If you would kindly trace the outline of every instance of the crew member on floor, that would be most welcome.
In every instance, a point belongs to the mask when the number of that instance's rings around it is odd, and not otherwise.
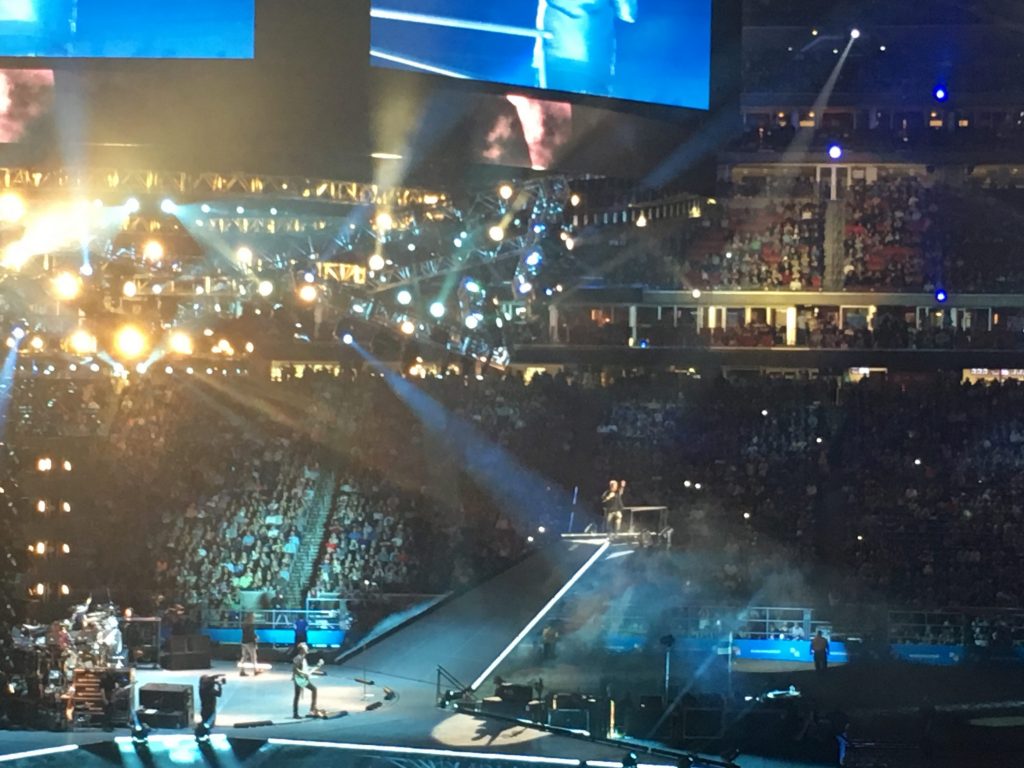
[[[811,642],[811,648],[813,656],[815,669],[818,673],[826,673],[828,665],[829,641],[824,636],[822,631],[818,630]]]
[[[624,508],[622,498],[626,485],[626,481],[610,480],[608,489],[604,493],[601,500],[605,523],[606,532],[615,533],[620,532]]]

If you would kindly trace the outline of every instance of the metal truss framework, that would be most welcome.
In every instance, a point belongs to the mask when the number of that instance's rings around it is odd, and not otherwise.
[[[12,167],[0,169],[0,189],[48,192],[77,192],[94,195],[116,191],[127,195],[166,194],[198,199],[222,197],[262,197],[279,200],[317,201],[360,206],[400,207],[410,205],[435,205],[446,200],[446,195],[437,191],[408,188],[383,188],[375,184],[305,176],[286,176],[237,172],[231,173],[111,169],[60,169],[42,170]]]

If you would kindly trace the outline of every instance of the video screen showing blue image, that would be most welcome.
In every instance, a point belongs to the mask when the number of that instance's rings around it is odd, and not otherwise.
[[[371,0],[371,59],[376,65],[465,79],[698,109],[708,109],[710,92],[712,16],[711,0],[512,0],[486,3],[481,0]]]
[[[0,57],[249,59],[254,57],[255,0],[0,0]]]

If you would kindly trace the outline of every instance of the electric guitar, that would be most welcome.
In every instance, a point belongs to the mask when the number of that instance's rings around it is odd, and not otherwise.
[[[323,676],[326,674],[322,669],[324,662],[323,658],[313,667],[308,669],[308,671],[304,671],[297,668],[293,670],[293,680],[295,684],[301,688],[305,688],[309,685],[311,676]]]

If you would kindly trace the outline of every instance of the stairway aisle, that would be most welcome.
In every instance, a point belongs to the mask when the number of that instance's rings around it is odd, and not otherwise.
[[[827,205],[824,252],[825,291],[840,291],[843,287],[844,244],[846,223],[845,208],[843,201],[829,201]]]
[[[303,601],[304,593],[311,581],[313,570],[318,561],[337,486],[337,479],[333,471],[323,470],[316,486],[313,497],[303,512],[300,527],[300,543],[298,551],[293,560],[285,593],[286,607],[294,609],[305,608]]]

